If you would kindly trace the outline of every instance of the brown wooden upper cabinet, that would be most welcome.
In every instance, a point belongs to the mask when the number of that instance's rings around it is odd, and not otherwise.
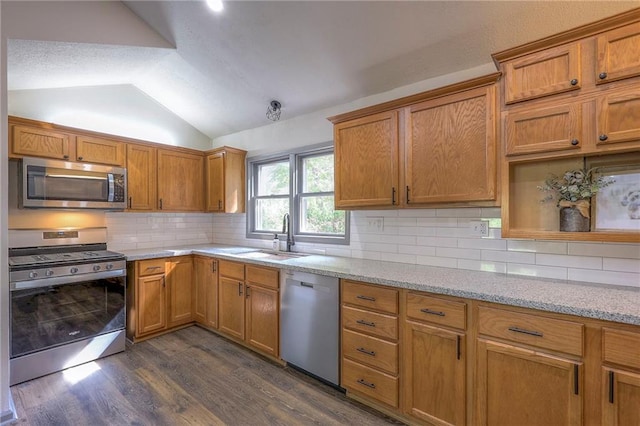
[[[127,144],[127,170],[128,208],[131,210],[155,210],[157,203],[157,149],[148,145]]]
[[[122,142],[107,139],[82,135],[76,136],[76,160],[84,162],[104,164],[125,167],[126,145]]]
[[[215,150],[208,151],[205,161],[206,208],[208,212],[241,213],[245,212],[245,165],[246,151],[228,147],[223,147]]]
[[[600,84],[632,77],[640,75],[640,22],[608,31],[597,37],[597,55],[596,84]]]
[[[612,144],[619,144],[625,142],[636,142],[632,145],[640,148],[640,87],[637,87],[632,90],[627,89],[608,94],[600,99],[597,104],[597,138],[596,143],[598,147],[603,147]]]
[[[163,149],[158,149],[158,206],[159,210],[178,211],[204,211],[204,190],[203,186],[204,174],[203,159],[202,155]]]
[[[505,101],[508,104],[558,93],[580,89],[582,83],[581,70],[580,43],[570,44],[530,54],[506,63],[504,67]]]
[[[71,149],[75,147],[75,136],[65,132],[41,127],[18,124],[11,124],[12,120],[10,118],[9,122],[11,131],[9,153],[10,157],[16,157],[29,156],[65,160],[71,159],[74,154]]]
[[[335,159],[335,208],[346,209],[370,207],[406,207],[438,203],[479,202],[493,203],[496,198],[496,90],[495,83],[499,75],[497,73],[357,111],[329,118],[334,124]]]
[[[339,123],[334,126],[335,156],[335,205],[337,209],[371,206],[392,206],[398,204],[398,111],[388,111],[369,116]]]
[[[405,185],[403,197],[406,204],[417,204],[464,201],[492,200],[496,198],[496,145],[495,124],[496,107],[495,102],[496,86],[491,85],[427,101],[407,107],[406,114],[404,148],[405,154],[404,163]]]

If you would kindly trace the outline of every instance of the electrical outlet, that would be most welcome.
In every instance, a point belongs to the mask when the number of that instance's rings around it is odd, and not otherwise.
[[[470,229],[471,235],[476,236],[485,237],[489,236],[489,221],[485,220],[481,220],[479,221],[470,221]]]
[[[367,226],[366,230],[369,232],[382,232],[384,227],[384,222],[383,217],[367,217]]]

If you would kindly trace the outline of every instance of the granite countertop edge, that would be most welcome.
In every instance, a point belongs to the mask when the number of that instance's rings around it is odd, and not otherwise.
[[[289,270],[311,273],[396,287],[533,309],[582,317],[636,325],[640,325],[640,288],[615,286],[486,272],[350,258],[345,258],[311,254],[303,257],[276,261],[241,257],[245,253],[262,250],[254,247],[214,245],[204,245],[184,247],[129,250],[122,251],[128,261],[181,256],[194,254]]]

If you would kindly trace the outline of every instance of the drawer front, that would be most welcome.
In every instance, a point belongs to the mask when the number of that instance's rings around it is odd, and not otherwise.
[[[485,307],[479,307],[479,333],[530,345],[575,355],[583,356],[583,324],[562,320],[547,318],[542,316],[520,313]]]
[[[220,274],[227,277],[241,280],[245,280],[245,271],[244,264],[240,263],[226,261],[224,260],[219,260],[219,268]]]
[[[342,316],[343,326],[350,329],[379,337],[396,340],[398,339],[398,317],[376,313],[359,309],[343,306],[342,309]]]
[[[429,322],[461,329],[466,329],[466,305],[465,303],[446,300],[416,293],[409,292],[407,295],[407,316],[413,319]]]
[[[158,259],[154,259],[144,260],[138,261],[138,277],[160,274],[165,274],[165,258],[160,258]]]
[[[255,266],[251,265],[246,265],[246,280],[248,283],[252,283],[275,289],[279,289],[279,271],[275,269],[268,268]]]
[[[342,344],[343,356],[372,367],[377,368],[393,375],[397,375],[398,371],[398,344],[390,342],[373,337],[358,333],[343,328],[342,337]]]
[[[603,331],[603,361],[610,362],[634,368],[640,369],[640,333],[628,332],[604,328]]]
[[[375,310],[394,314],[398,314],[398,291],[373,285],[357,283],[352,281],[344,280],[342,288],[342,302]]]
[[[341,385],[346,388],[368,396],[381,402],[393,407],[398,407],[398,379],[376,370],[343,358],[342,384]]]

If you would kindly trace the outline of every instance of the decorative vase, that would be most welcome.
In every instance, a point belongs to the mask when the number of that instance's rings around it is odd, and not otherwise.
[[[590,218],[583,216],[579,209],[575,207],[560,207],[560,231],[569,232],[590,232]]]

